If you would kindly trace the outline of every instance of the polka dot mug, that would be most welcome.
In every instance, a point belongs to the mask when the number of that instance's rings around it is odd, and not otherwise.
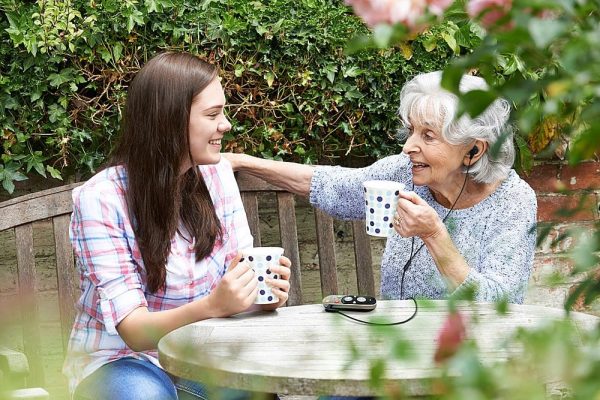
[[[400,191],[404,190],[404,184],[392,181],[376,180],[363,182],[365,198],[365,213],[366,231],[369,235],[381,237],[390,237],[394,231],[392,220],[396,209]]]
[[[248,263],[255,272],[258,280],[258,287],[259,291],[254,303],[257,304],[267,304],[279,302],[279,299],[276,295],[272,293],[271,287],[265,282],[265,278],[278,279],[278,275],[271,272],[270,267],[274,265],[279,265],[279,258],[283,255],[284,249],[280,247],[255,247],[241,250],[243,261]]]

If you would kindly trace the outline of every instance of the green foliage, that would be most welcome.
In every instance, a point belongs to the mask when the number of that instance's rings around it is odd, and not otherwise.
[[[419,72],[442,68],[457,50],[450,32],[459,28],[450,24],[405,43],[400,48],[364,50],[345,55],[344,48],[351,37],[368,30],[341,0],[259,1],[233,0],[206,0],[198,2],[183,0],[42,0],[27,2],[0,0],[0,8],[4,18],[0,19],[0,117],[2,144],[2,180],[5,190],[12,192],[14,181],[33,173],[53,177],[88,176],[105,161],[118,132],[128,82],[148,58],[163,50],[187,50],[219,65],[229,103],[228,111],[233,123],[226,150],[303,162],[358,164],[362,158],[372,159],[400,150],[395,135],[398,122],[395,115],[400,89],[404,81]]]
[[[515,106],[514,119],[520,131],[533,148],[542,135],[545,144],[562,136],[570,137],[572,142],[568,156],[570,162],[575,163],[593,156],[599,147],[597,128],[600,124],[600,107],[598,103],[600,90],[600,53],[596,44],[599,34],[600,10],[597,2],[568,0],[559,2],[522,0],[514,2],[508,18],[511,22],[510,28],[502,24],[491,28],[481,44],[469,55],[456,60],[445,71],[448,89],[455,87],[458,75],[463,71],[476,68],[492,87],[488,93],[464,96],[465,105],[475,103],[473,96],[482,101],[501,96],[511,99]],[[481,110],[465,107],[465,111],[474,116]],[[551,131],[546,124],[552,121],[559,129]]]
[[[600,366],[600,358],[597,350],[600,338],[598,329],[587,332],[578,330],[570,319],[563,319],[547,323],[532,329],[519,329],[506,343],[498,347],[522,349],[518,355],[497,363],[483,364],[480,360],[477,347],[477,342],[486,338],[474,338],[464,343],[460,350],[443,368],[447,373],[435,387],[442,388],[439,398],[448,399],[535,399],[562,398],[585,399],[595,398],[600,392],[600,385],[597,378]],[[545,382],[562,382],[560,387],[547,387]],[[549,392],[553,392],[553,396],[549,397]]]

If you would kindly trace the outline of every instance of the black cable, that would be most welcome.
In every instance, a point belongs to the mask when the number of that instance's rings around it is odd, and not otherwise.
[[[384,326],[400,325],[408,322],[414,318],[417,315],[418,307],[417,303],[415,299],[411,297],[410,299],[413,300],[415,306],[414,311],[412,315],[406,319],[398,322],[388,323],[379,323],[362,320],[358,319],[347,314],[339,310],[328,310],[333,311],[338,313],[345,317],[357,322],[369,325]]]
[[[419,252],[425,245],[423,242],[414,254],[413,253],[415,237],[413,235],[412,239],[411,250],[409,258],[405,264],[402,269],[401,281],[400,286],[400,298],[403,299],[403,288],[405,273],[409,268],[413,260]],[[459,193],[456,199],[447,213],[442,220],[442,223],[445,223],[448,217],[453,210],[461,195],[466,185],[473,155],[469,153],[469,163],[466,170],[465,174],[465,178],[463,184]],[[414,181],[411,189],[414,191]]]

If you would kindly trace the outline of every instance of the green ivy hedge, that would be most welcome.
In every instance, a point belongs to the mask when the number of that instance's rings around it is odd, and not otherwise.
[[[402,83],[417,73],[443,68],[451,56],[478,39],[478,31],[450,22],[392,49],[371,49],[347,54],[344,49],[351,38],[367,32],[366,28],[340,0],[203,0],[44,0],[32,1],[0,0],[3,17],[0,22],[0,116],[2,144],[0,179],[5,190],[12,192],[15,180],[21,180],[32,174],[62,178],[67,177],[86,178],[105,161],[118,132],[128,83],[146,59],[163,50],[183,50],[195,53],[219,65],[229,104],[228,111],[234,127],[227,138],[226,150],[310,163],[329,163],[357,165],[399,150],[395,135],[398,122],[395,114]]]

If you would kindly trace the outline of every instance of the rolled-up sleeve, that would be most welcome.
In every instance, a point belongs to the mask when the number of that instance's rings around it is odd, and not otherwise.
[[[363,182],[370,180],[388,180],[400,182],[408,186],[410,178],[408,168],[409,161],[408,157],[402,154],[384,158],[367,167],[361,168],[351,168],[324,166],[316,167],[311,181],[310,194],[310,203],[314,206],[339,219],[364,219],[364,201]]]
[[[74,210],[71,222],[71,241],[78,259],[78,264],[81,271],[84,285],[91,285],[92,290],[84,291],[83,308],[93,317],[104,325],[108,334],[117,335],[116,325],[135,309],[147,306],[139,268],[133,257],[135,242],[122,197],[111,183],[95,186],[84,186],[73,192]]]

